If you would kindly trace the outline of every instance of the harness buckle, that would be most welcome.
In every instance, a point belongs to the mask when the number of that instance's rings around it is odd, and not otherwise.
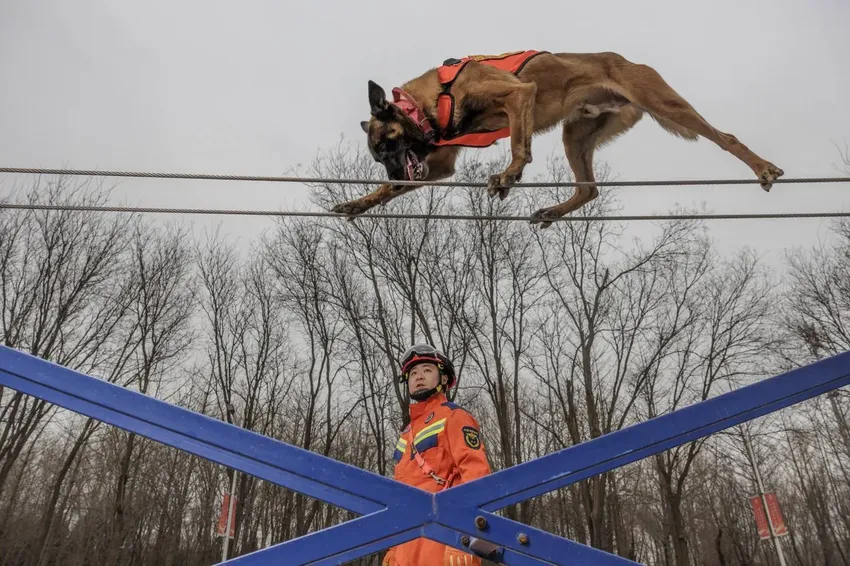
[[[444,479],[435,473],[432,467],[424,459],[413,445],[412,450],[417,463],[424,474],[432,478],[438,485],[443,486],[447,485],[450,480],[457,474],[456,470],[453,470],[448,479]]]

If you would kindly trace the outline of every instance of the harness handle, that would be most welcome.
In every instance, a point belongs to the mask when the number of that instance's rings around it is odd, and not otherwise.
[[[448,488],[457,474],[457,470],[455,467],[446,479],[444,479],[434,472],[433,468],[427,463],[417,450],[413,441],[412,431],[411,429],[409,445],[420,468],[425,475],[430,477],[439,485],[443,486],[441,490]]]

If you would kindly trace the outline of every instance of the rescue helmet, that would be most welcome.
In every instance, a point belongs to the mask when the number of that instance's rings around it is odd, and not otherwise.
[[[441,375],[445,375],[447,379],[446,389],[453,387],[457,380],[455,370],[450,360],[441,352],[429,344],[415,344],[409,348],[403,355],[401,359],[401,374],[400,381],[407,382],[409,378],[409,372],[415,366],[421,363],[432,363],[436,364]]]

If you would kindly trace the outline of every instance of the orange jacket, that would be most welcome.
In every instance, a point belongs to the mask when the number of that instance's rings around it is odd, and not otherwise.
[[[410,404],[410,424],[402,432],[393,455],[396,462],[394,479],[433,493],[449,487],[459,485],[489,474],[491,470],[486,457],[478,423],[474,417],[456,404],[449,402],[443,393],[439,393],[422,402]],[[475,556],[425,538],[419,538],[389,549],[382,566],[481,566],[481,559]],[[422,467],[412,447],[417,451],[422,461]]]

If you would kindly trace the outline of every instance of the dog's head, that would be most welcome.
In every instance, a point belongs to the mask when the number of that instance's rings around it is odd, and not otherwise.
[[[386,168],[388,179],[416,181],[424,179],[429,172],[425,160],[431,148],[428,138],[415,121],[397,106],[386,99],[385,91],[370,79],[368,83],[368,96],[372,116],[370,120],[361,122],[361,127],[367,135],[368,148],[374,159]]]

